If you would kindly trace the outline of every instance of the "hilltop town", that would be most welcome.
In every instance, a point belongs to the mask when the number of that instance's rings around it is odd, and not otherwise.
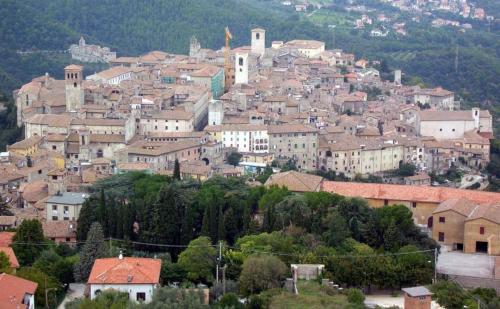
[[[194,36],[189,40],[189,55],[154,51],[138,56],[118,56],[108,48],[85,44],[84,38],[70,48],[74,60],[82,61],[62,68],[64,79],[57,79],[47,74],[34,78],[13,93],[17,112],[17,126],[23,128],[25,138],[10,145],[0,155],[1,196],[10,213],[1,213],[0,224],[3,230],[18,228],[25,221],[40,221],[46,239],[72,246],[89,238],[90,221],[109,222],[102,226],[111,246],[113,240],[128,242],[128,235],[147,235],[134,241],[168,245],[175,240],[189,249],[197,248],[193,236],[206,233],[193,226],[189,245],[170,235],[153,237],[162,233],[152,228],[159,221],[140,221],[150,213],[163,218],[168,224],[189,222],[187,209],[174,214],[153,206],[168,202],[182,187],[174,187],[154,200],[146,195],[136,216],[125,218],[119,207],[115,208],[120,224],[111,210],[89,214],[88,205],[123,206],[138,202],[127,193],[105,195],[105,190],[119,190],[121,183],[102,185],[121,177],[139,177],[123,184],[140,192],[135,182],[141,177],[148,180],[145,191],[156,188],[158,179],[176,179],[197,187],[192,194],[216,195],[216,191],[204,190],[205,183],[227,181],[228,193],[221,200],[212,196],[211,202],[238,201],[231,193],[237,180],[249,201],[252,188],[269,188],[261,190],[282,190],[299,195],[330,193],[345,197],[348,204],[360,197],[367,209],[381,209],[385,206],[400,205],[410,215],[407,233],[398,243],[402,244],[413,237],[433,255],[434,272],[463,279],[469,277],[482,278],[475,281],[460,281],[464,286],[500,289],[500,194],[484,191],[489,183],[483,169],[490,163],[490,141],[494,139],[493,118],[488,110],[478,108],[464,109],[454,93],[441,87],[431,88],[404,84],[401,70],[393,71],[390,80],[383,79],[379,70],[381,63],[364,59],[338,49],[326,50],[324,42],[300,39],[266,42],[266,29],[252,28],[248,46],[231,46],[232,33],[226,28],[226,45],[218,50],[208,49]],[[271,202],[259,200],[265,194],[259,193],[251,214],[241,211],[208,207],[197,220],[210,221],[209,235],[212,241],[225,240],[231,245],[253,228],[266,232],[297,228],[321,235],[308,224],[321,225],[328,213],[319,211],[307,217],[301,201],[296,207],[307,223],[301,222],[293,211],[282,223],[270,223]],[[100,257],[86,275],[90,298],[95,298],[106,288],[127,284],[137,289],[129,296],[133,300],[149,302],[160,281],[160,258],[124,257],[121,252],[118,257]],[[302,257],[303,264],[291,264],[293,277],[287,283],[291,291],[298,288],[297,278],[319,277],[323,266],[317,258],[311,265]],[[422,296],[430,306],[430,290],[420,287],[402,290],[409,303]],[[84,76],[84,62],[107,62],[110,68]],[[485,261],[485,273],[464,268],[472,260],[467,253]],[[438,244],[445,260],[459,261],[452,254],[462,254],[463,263],[437,264]],[[381,236],[386,241],[386,232],[401,222],[381,220]],[[231,217],[242,216],[234,229],[245,229],[228,237]],[[364,236],[357,237],[350,218],[345,218],[352,238],[364,244]],[[361,224],[371,224],[366,214],[357,209]],[[209,277],[192,278],[192,282],[210,282]],[[399,284],[425,284],[421,278]],[[183,252],[172,250],[170,254],[182,260]],[[33,295],[36,288],[26,282],[28,294]],[[334,289],[340,288],[327,280],[323,283]],[[148,291],[139,290],[145,279]],[[382,245],[374,240],[370,245],[375,248]],[[128,278],[119,271],[128,268]],[[396,247],[381,246],[388,252]],[[421,267],[429,271],[430,263]],[[0,280],[17,280],[4,276]]]

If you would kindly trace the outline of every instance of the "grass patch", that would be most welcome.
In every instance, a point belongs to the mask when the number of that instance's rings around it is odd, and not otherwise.
[[[273,297],[270,303],[270,308],[275,309],[287,308],[296,309],[306,308],[317,309],[324,308],[347,309],[352,309],[365,308],[362,306],[349,304],[345,295],[329,295],[325,293],[317,282],[311,281],[299,281],[298,286],[299,294],[297,295],[287,292],[283,292]]]

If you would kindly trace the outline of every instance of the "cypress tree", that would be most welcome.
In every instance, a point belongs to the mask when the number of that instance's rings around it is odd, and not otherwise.
[[[219,225],[218,218],[218,207],[215,203],[211,203],[209,211],[210,211],[210,223],[209,221],[210,227],[210,236],[211,240],[215,243],[218,239],[218,231],[219,233],[218,226]]]
[[[225,236],[225,240],[227,240],[232,245],[238,236],[239,232],[237,218],[233,209],[234,208],[230,208],[225,212],[224,217],[224,227],[226,232]]]
[[[391,220],[391,221],[383,236],[384,240],[384,248],[387,250],[391,251],[395,251],[399,250],[400,247],[402,242],[402,236],[396,225],[395,220]]]
[[[225,234],[224,218],[222,210],[222,206],[219,205],[218,210],[218,219],[217,224],[218,222],[217,231],[217,240],[225,240]]]
[[[180,164],[177,158],[176,160],[175,158],[174,169],[173,175],[174,179],[180,180],[181,179],[180,170]]]
[[[80,212],[79,216],[77,220],[77,232],[76,236],[78,241],[85,241],[88,233],[93,222],[97,220],[95,211],[95,207],[93,203],[96,200],[86,200],[83,205]]]
[[[79,262],[75,265],[74,270],[74,274],[75,280],[79,282],[83,282],[87,281],[91,271],[94,263],[96,259],[106,257],[106,249],[104,241],[104,237],[102,227],[98,222],[94,222],[91,226],[89,231],[87,235],[87,239],[84,245],[80,254]]]
[[[98,220],[101,224],[101,226],[104,226],[104,230],[106,229],[107,223],[107,216],[106,201],[105,196],[104,189],[101,189],[100,194],[100,196],[98,206]]]
[[[210,225],[209,227],[210,219],[210,213],[208,205],[204,210],[204,215],[203,215],[201,231],[201,235],[204,236],[210,237]]]

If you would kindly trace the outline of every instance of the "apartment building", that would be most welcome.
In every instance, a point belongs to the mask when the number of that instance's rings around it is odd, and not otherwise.
[[[269,135],[270,153],[274,154],[275,159],[283,163],[289,160],[294,161],[298,169],[305,170],[317,170],[318,133],[316,128],[305,124],[284,124],[282,125],[270,125],[268,128]]]

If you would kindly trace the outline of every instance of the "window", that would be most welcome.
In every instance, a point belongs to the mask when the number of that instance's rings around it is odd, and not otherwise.
[[[412,202],[412,207],[415,208],[416,208],[417,204],[416,202]]]
[[[384,202],[384,206],[387,206],[389,203],[387,199],[385,199]]]
[[[260,38],[260,33],[256,33],[256,39],[259,40]]]
[[[238,60],[239,66],[243,66],[244,60],[241,56]]]
[[[56,145],[52,145],[52,150],[56,150],[57,149]]]
[[[441,223],[445,223],[445,217],[439,217],[439,222]]]
[[[482,235],[484,235],[485,231],[485,228],[484,227],[480,227],[480,229],[479,233]]]
[[[139,301],[144,301],[146,300],[146,296],[145,292],[137,292],[136,295],[136,300]]]
[[[441,133],[443,130],[441,127],[440,129]]]
[[[70,242],[71,240],[71,239],[67,237],[66,240],[66,242]]]
[[[52,216],[52,220],[54,221],[58,221],[58,216]]]
[[[439,232],[438,236],[438,240],[441,242],[443,242],[445,238],[444,232]]]

